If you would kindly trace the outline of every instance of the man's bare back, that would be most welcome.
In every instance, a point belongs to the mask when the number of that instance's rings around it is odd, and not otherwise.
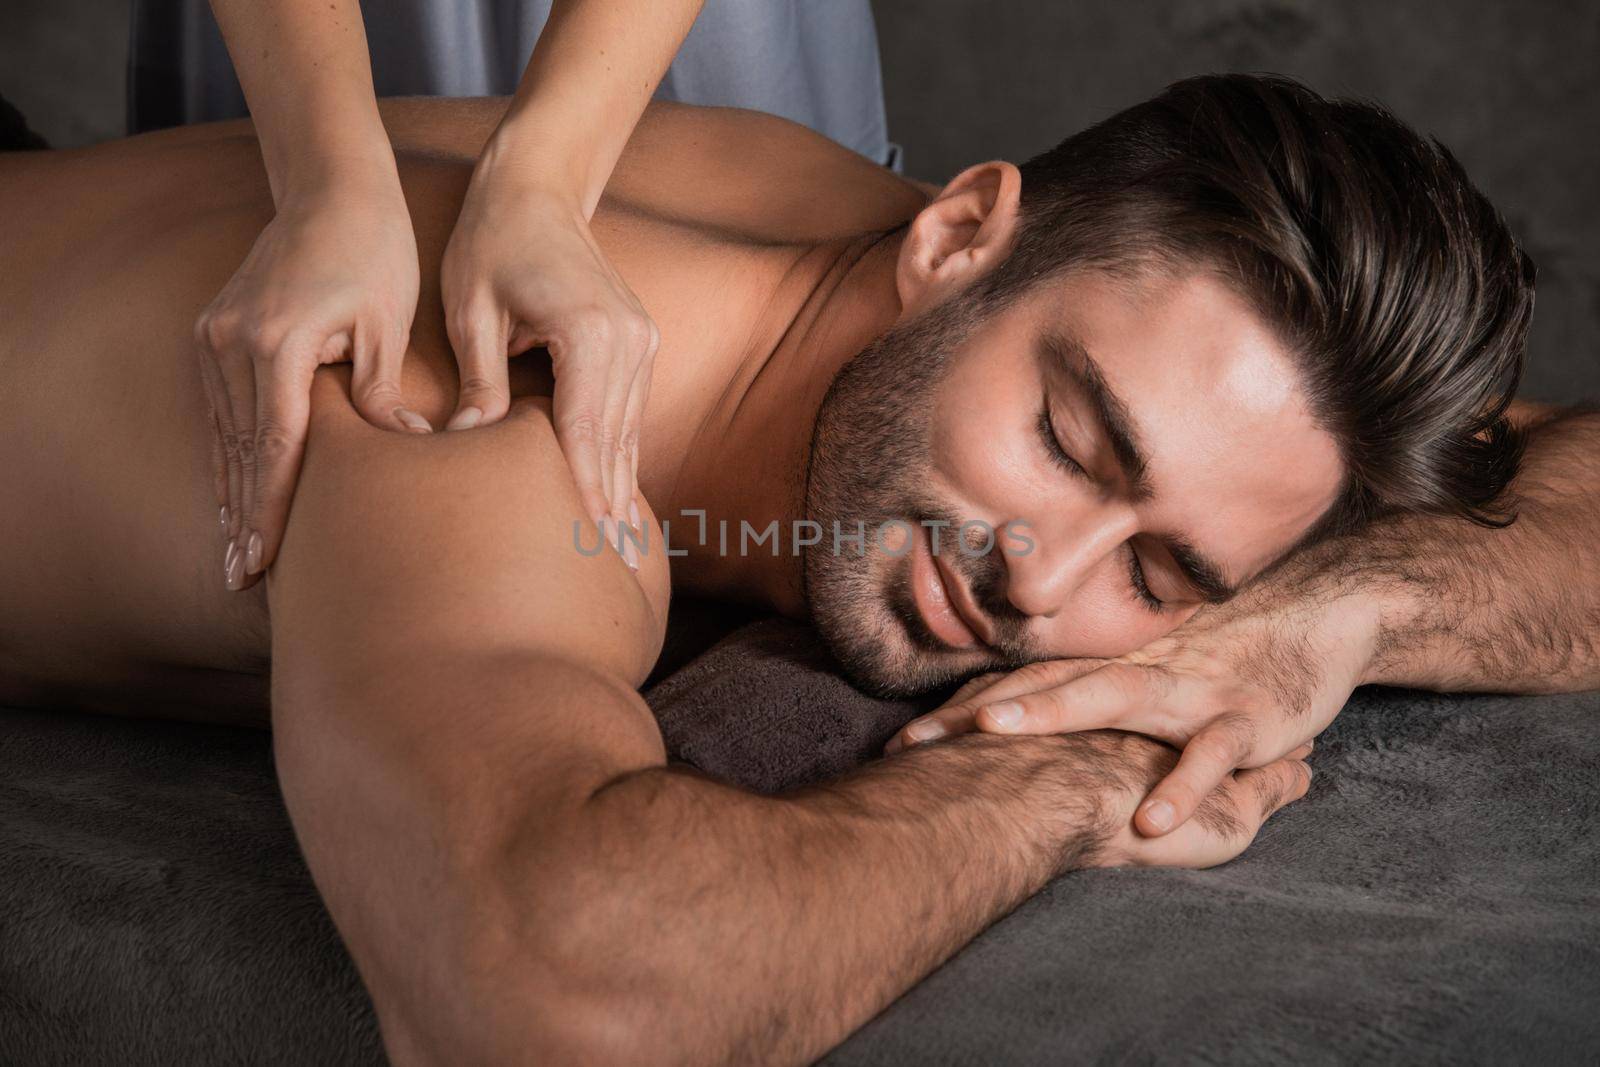
[[[210,450],[214,439],[189,332],[195,315],[243,256],[273,210],[254,139],[247,124],[229,123],[171,131],[78,151],[0,157],[0,209],[9,232],[0,256],[0,406],[0,464],[11,473],[0,486],[0,581],[11,601],[0,635],[0,698],[11,703],[49,703],[125,713],[156,708],[204,717],[264,718],[267,710],[268,620],[266,586],[238,595],[223,591]],[[659,369],[646,417],[640,477],[647,499],[669,492],[696,430],[681,419],[687,399],[724,387],[740,361],[775,347],[851,235],[898,225],[926,201],[920,189],[797,126],[753,113],[670,107],[652,107],[625,153],[595,219],[595,233],[662,329]],[[424,284],[403,376],[409,403],[439,426],[454,402],[456,380],[437,293],[438,265],[477,149],[499,116],[499,101],[391,101],[384,106],[416,232]],[[548,362],[532,356],[513,362],[514,393],[549,395]]]

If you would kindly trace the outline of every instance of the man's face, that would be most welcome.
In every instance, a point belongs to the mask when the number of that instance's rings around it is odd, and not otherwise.
[[[1287,551],[1335,500],[1343,472],[1334,442],[1310,417],[1293,365],[1263,322],[1224,284],[1206,273],[1126,279],[1084,271],[1038,287],[1003,311],[976,322],[962,295],[898,324],[842,370],[823,403],[813,442],[806,511],[826,532],[805,554],[805,588],[816,622],[841,662],[860,683],[889,693],[922,690],[977,672],[1047,658],[1119,656],[1175,628],[1210,598],[1221,598]],[[865,551],[833,535],[835,522],[846,537],[866,525]]]

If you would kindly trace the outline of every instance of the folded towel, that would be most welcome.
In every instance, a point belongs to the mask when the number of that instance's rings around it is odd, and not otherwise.
[[[881,754],[884,743],[908,720],[938,704],[936,696],[910,700],[875,699],[856,690],[841,675],[812,629],[784,619],[771,618],[746,625],[649,690],[646,697],[658,720],[669,753],[709,775],[759,792],[774,793],[835,776]]]

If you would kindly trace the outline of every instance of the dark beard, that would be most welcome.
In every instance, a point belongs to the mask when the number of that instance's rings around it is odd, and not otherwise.
[[[884,695],[919,692],[955,681],[989,665],[974,666],[969,655],[958,665],[947,648],[927,631],[911,598],[909,554],[894,558],[874,552],[876,528],[890,519],[915,524],[927,520],[959,521],[944,506],[924,495],[930,469],[929,408],[952,355],[979,317],[964,294],[960,294],[877,338],[838,372],[822,402],[813,432],[806,486],[806,516],[823,526],[822,540],[804,550],[802,578],[813,619],[836,659],[859,686]],[[859,522],[867,531],[865,553],[847,540],[835,552],[834,525],[846,536],[857,532]],[[998,561],[990,561],[985,586],[996,587]],[[967,570],[985,562],[966,560]]]

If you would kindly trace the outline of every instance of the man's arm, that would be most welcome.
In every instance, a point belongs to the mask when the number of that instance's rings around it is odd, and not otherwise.
[[[1125,734],[1015,740],[971,738],[888,761],[827,787],[779,798],[758,797],[667,765],[652,716],[635,691],[659,645],[666,565],[658,540],[635,578],[611,552],[587,558],[572,548],[572,521],[585,513],[543,408],[524,404],[502,423],[471,433],[394,439],[358,421],[327,372],[319,377],[307,463],[282,554],[271,580],[275,749],[284,795],[313,874],[372,994],[395,1060],[582,1062],[797,1062],[817,1056],[1059,870],[1095,862],[1217,863],[1237,853],[1274,808],[1305,791],[1307,770],[1293,760],[1238,777],[1186,834],[1143,844],[1125,830],[1133,802],[1172,757],[1163,747]]]
[[[1511,526],[1494,530],[1449,517],[1410,516],[1379,522],[1361,534],[1327,542],[1293,556],[1225,604],[1204,608],[1180,628],[1134,652],[1110,661],[1045,661],[992,680],[903,729],[890,748],[976,728],[1003,734],[1042,734],[1111,727],[1135,731],[1184,747],[1176,772],[1153,791],[1136,816],[1140,832],[1156,836],[1181,826],[1215,784],[1236,767],[1260,766],[1309,741],[1329,724],[1360,683],[1402,684],[1448,690],[1562,691],[1600,688],[1600,414],[1515,404],[1510,415],[1529,435],[1522,469],[1509,490],[1519,516]]]
[[[1551,692],[1600,688],[1600,413],[1516,405],[1511,414],[1529,433],[1523,468],[1511,489],[1517,520],[1504,530],[1488,529],[1457,521],[1412,517],[1385,523],[1345,546],[1324,548],[1324,581],[1333,596],[1368,595],[1378,606],[1378,639],[1363,682],[1420,686],[1434,689]],[[1315,585],[1314,559],[1305,577]]]

